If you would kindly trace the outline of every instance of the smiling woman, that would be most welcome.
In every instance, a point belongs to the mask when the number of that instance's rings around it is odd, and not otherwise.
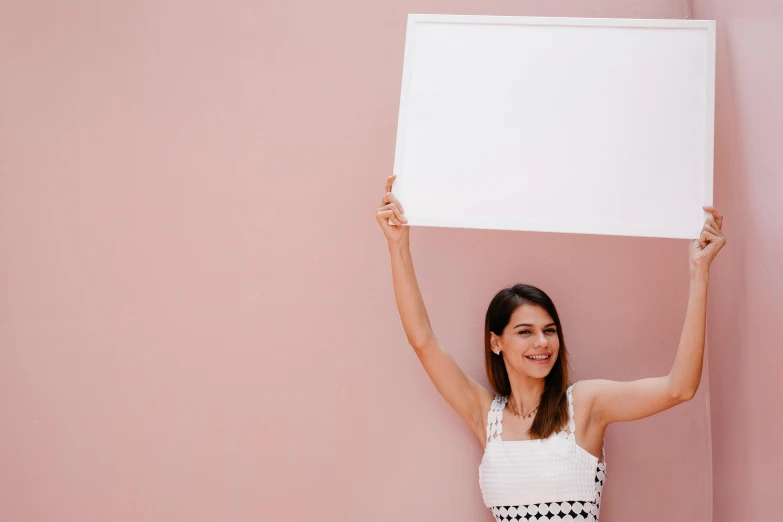
[[[402,206],[391,191],[395,177],[390,175],[376,218],[386,237],[391,258],[395,297],[407,339],[437,390],[470,428],[485,451],[479,469],[479,483],[484,501],[497,521],[542,520],[566,520],[597,521],[606,469],[603,447],[605,430],[610,423],[640,419],[664,411],[692,398],[700,383],[704,350],[707,287],[710,265],[726,241],[721,230],[723,216],[711,207],[703,207],[709,214],[699,237],[689,245],[690,291],[685,320],[675,361],[668,375],[626,382],[593,379],[570,383],[568,357],[562,326],[555,305],[546,293],[530,285],[519,284],[499,291],[489,304],[485,322],[485,365],[492,392],[464,373],[434,335],[413,268],[409,244],[409,230]]]
[[[606,463],[592,453],[603,455],[602,440],[580,440],[581,446],[577,444],[572,387],[568,386],[568,354],[558,313],[554,304],[546,293],[531,285],[518,284],[500,291],[490,302],[485,319],[485,359],[489,383],[498,394],[493,400],[488,413],[486,445],[479,470],[480,486],[486,505],[491,508],[497,520],[539,520],[557,516],[556,520],[596,520],[599,513],[603,483],[606,476]],[[538,479],[543,475],[560,477],[553,485]],[[515,419],[509,416],[504,430],[503,412],[507,405]],[[539,402],[525,414],[522,405],[531,404],[537,395]]]
[[[499,395],[509,397],[508,404],[515,416],[528,418],[535,408],[539,412],[526,430],[531,438],[546,438],[563,425],[567,418],[566,389],[568,385],[568,357],[559,317],[554,304],[547,294],[538,288],[528,285],[518,284],[512,287],[501,290],[491,301],[486,314],[485,325],[485,363],[489,382]],[[528,404],[521,396],[521,389],[514,395],[509,377],[509,371],[518,376],[528,376],[539,381],[537,388],[543,388],[540,393],[540,403]],[[523,404],[529,405],[526,413]]]

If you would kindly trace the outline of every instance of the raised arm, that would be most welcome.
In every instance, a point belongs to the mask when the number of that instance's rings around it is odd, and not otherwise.
[[[437,390],[468,425],[483,445],[485,438],[485,423],[482,413],[492,399],[492,393],[464,373],[434,335],[415,274],[410,250],[409,231],[402,207],[391,191],[395,177],[391,176],[387,181],[386,192],[379,208],[376,213],[377,220],[382,228],[387,239],[391,262],[394,292],[399,313],[408,342],[415,352]]]
[[[710,265],[720,249],[727,243],[721,229],[723,217],[714,207],[704,207],[711,215],[706,221],[699,239],[692,241],[689,248],[690,278],[690,287],[686,315],[677,353],[670,373],[665,376],[626,382],[603,380],[581,381],[575,388],[575,392],[581,395],[591,414],[589,418],[604,426],[610,423],[640,419],[662,411],[689,400],[694,396],[699,386],[702,370],[705,338],[707,294]]]

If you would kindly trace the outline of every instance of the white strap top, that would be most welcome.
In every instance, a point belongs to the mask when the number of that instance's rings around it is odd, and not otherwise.
[[[513,441],[503,441],[501,437],[503,410],[509,397],[495,396],[488,415],[487,432],[487,442],[482,460],[479,467],[479,482],[485,505],[491,509],[497,518],[500,512],[507,513],[509,508],[520,513],[527,510],[554,510],[564,509],[565,504],[583,506],[592,520],[597,520],[602,486],[605,478],[606,464],[576,444],[572,396],[573,385],[567,389],[568,409],[568,420],[566,429],[545,439]]]

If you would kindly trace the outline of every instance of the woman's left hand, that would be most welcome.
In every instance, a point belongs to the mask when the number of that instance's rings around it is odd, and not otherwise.
[[[708,271],[711,264],[719,251],[726,243],[726,239],[721,229],[723,222],[723,215],[718,212],[714,207],[706,206],[702,208],[711,214],[705,222],[704,226],[698,239],[691,241],[689,248],[689,255],[690,265],[692,269],[702,269]]]

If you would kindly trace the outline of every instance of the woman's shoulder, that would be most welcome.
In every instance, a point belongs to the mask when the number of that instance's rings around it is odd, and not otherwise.
[[[482,412],[488,412],[492,406],[496,399],[499,400],[503,398],[491,389],[485,388],[484,386],[480,386],[480,388],[477,392]]]
[[[573,400],[576,400],[578,396],[581,399],[588,395],[590,395],[592,386],[591,384],[592,380],[580,380],[570,384],[568,388]]]
[[[595,398],[600,391],[605,380],[597,379],[586,379],[575,382],[570,385],[571,400],[575,410],[589,410],[595,402]]]

